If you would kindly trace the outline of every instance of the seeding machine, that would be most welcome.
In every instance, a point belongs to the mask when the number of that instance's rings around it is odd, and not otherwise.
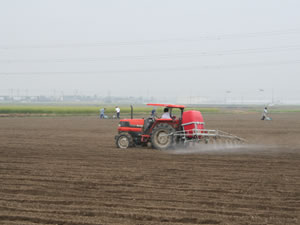
[[[237,136],[218,130],[213,130],[205,129],[203,117],[200,111],[191,110],[187,111],[184,111],[185,107],[184,105],[158,104],[148,104],[146,105],[157,107],[164,107],[168,109],[170,115],[170,119],[164,119],[154,116],[144,119],[133,119],[133,109],[131,106],[131,119],[121,119],[118,128],[118,133],[115,137],[117,147],[124,149],[135,146],[147,146],[151,144],[153,148],[163,150],[178,146],[187,146],[191,143],[198,143],[209,144],[211,143],[228,144],[244,143],[246,140]],[[176,109],[179,113],[178,118],[172,113]]]

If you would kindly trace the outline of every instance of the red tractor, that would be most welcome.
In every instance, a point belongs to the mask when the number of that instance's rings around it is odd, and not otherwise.
[[[166,119],[161,118],[151,117],[144,119],[133,119],[133,116],[131,112],[131,119],[122,119],[119,124],[118,133],[115,137],[117,147],[124,149],[138,145],[147,146],[150,142],[153,148],[162,150],[170,148],[172,146],[179,144],[184,144],[191,142],[199,142],[208,143],[212,140],[223,139],[229,139],[239,141],[243,141],[243,139],[217,130],[208,130],[204,129],[204,121],[201,112],[193,110],[184,111],[185,106],[181,105],[161,104],[146,104],[150,106],[158,106],[165,107],[169,113],[170,118]],[[172,112],[177,111],[177,117]]]

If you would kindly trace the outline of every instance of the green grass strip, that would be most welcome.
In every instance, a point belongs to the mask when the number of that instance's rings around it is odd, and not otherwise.
[[[57,114],[66,115],[70,114],[75,115],[94,115],[98,114],[101,107],[93,106],[59,106],[37,105],[0,105],[0,114]],[[217,108],[187,108],[184,110],[196,110],[200,111],[204,113],[217,113],[221,110]],[[139,106],[134,108],[134,113],[141,114],[150,114],[153,107],[143,107]],[[130,107],[120,107],[121,113],[128,114],[131,112]],[[106,107],[106,114],[111,114],[115,113],[115,107]],[[163,113],[163,107],[157,107],[157,113]],[[174,111],[177,110],[179,109],[174,109]]]

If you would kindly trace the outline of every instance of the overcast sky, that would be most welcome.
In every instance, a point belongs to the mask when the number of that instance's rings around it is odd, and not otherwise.
[[[264,89],[264,95],[270,96],[272,91],[277,98],[286,99],[300,99],[300,0],[294,0],[184,0],[42,0],[0,0],[0,95],[8,93],[12,90],[32,94],[66,93],[93,94],[120,96],[194,96],[215,97],[224,95],[229,90],[231,98],[250,97],[263,95],[258,89]]]

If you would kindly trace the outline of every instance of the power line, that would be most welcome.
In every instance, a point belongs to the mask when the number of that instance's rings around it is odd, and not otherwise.
[[[262,36],[276,36],[291,35],[295,35],[300,34],[300,28],[296,28],[294,29],[279,30],[260,32],[237,33],[227,34],[205,35],[194,38],[170,38],[166,39],[146,40],[124,41],[110,41],[94,43],[76,43],[68,44],[70,43],[58,44],[44,44],[36,45],[38,44],[28,45],[16,45],[0,46],[0,50],[19,49],[28,49],[51,48],[63,48],[86,47],[92,47],[115,46],[138,45],[156,44],[170,42],[196,42],[204,40],[216,40],[231,39],[250,38]]]
[[[182,71],[192,71],[203,70],[218,69],[216,70],[225,69],[231,69],[247,67],[264,67],[275,66],[295,64],[299,64],[300,60],[292,60],[288,61],[284,61],[264,62],[242,63],[238,64],[224,65],[208,65],[198,66],[180,67],[176,67],[154,68],[137,69],[127,70],[110,70],[88,71],[55,71],[49,72],[51,71],[44,72],[46,71],[26,72],[0,72],[0,75],[45,75],[60,74],[73,75],[77,74],[81,75],[88,74],[105,74],[128,73],[144,73],[151,72]]]
[[[181,53],[163,54],[149,55],[127,56],[114,56],[110,57],[78,58],[61,58],[39,59],[10,59],[0,60],[0,63],[49,63],[56,62],[60,63],[69,62],[87,62],[102,61],[106,61],[113,60],[111,61],[130,60],[145,60],[154,58],[155,59],[183,58],[194,57],[217,56],[235,55],[244,54],[270,53],[280,51],[295,51],[300,50],[300,45],[293,45],[291,46],[284,46],[264,48],[237,49],[233,50],[229,50],[209,52],[191,52]]]

